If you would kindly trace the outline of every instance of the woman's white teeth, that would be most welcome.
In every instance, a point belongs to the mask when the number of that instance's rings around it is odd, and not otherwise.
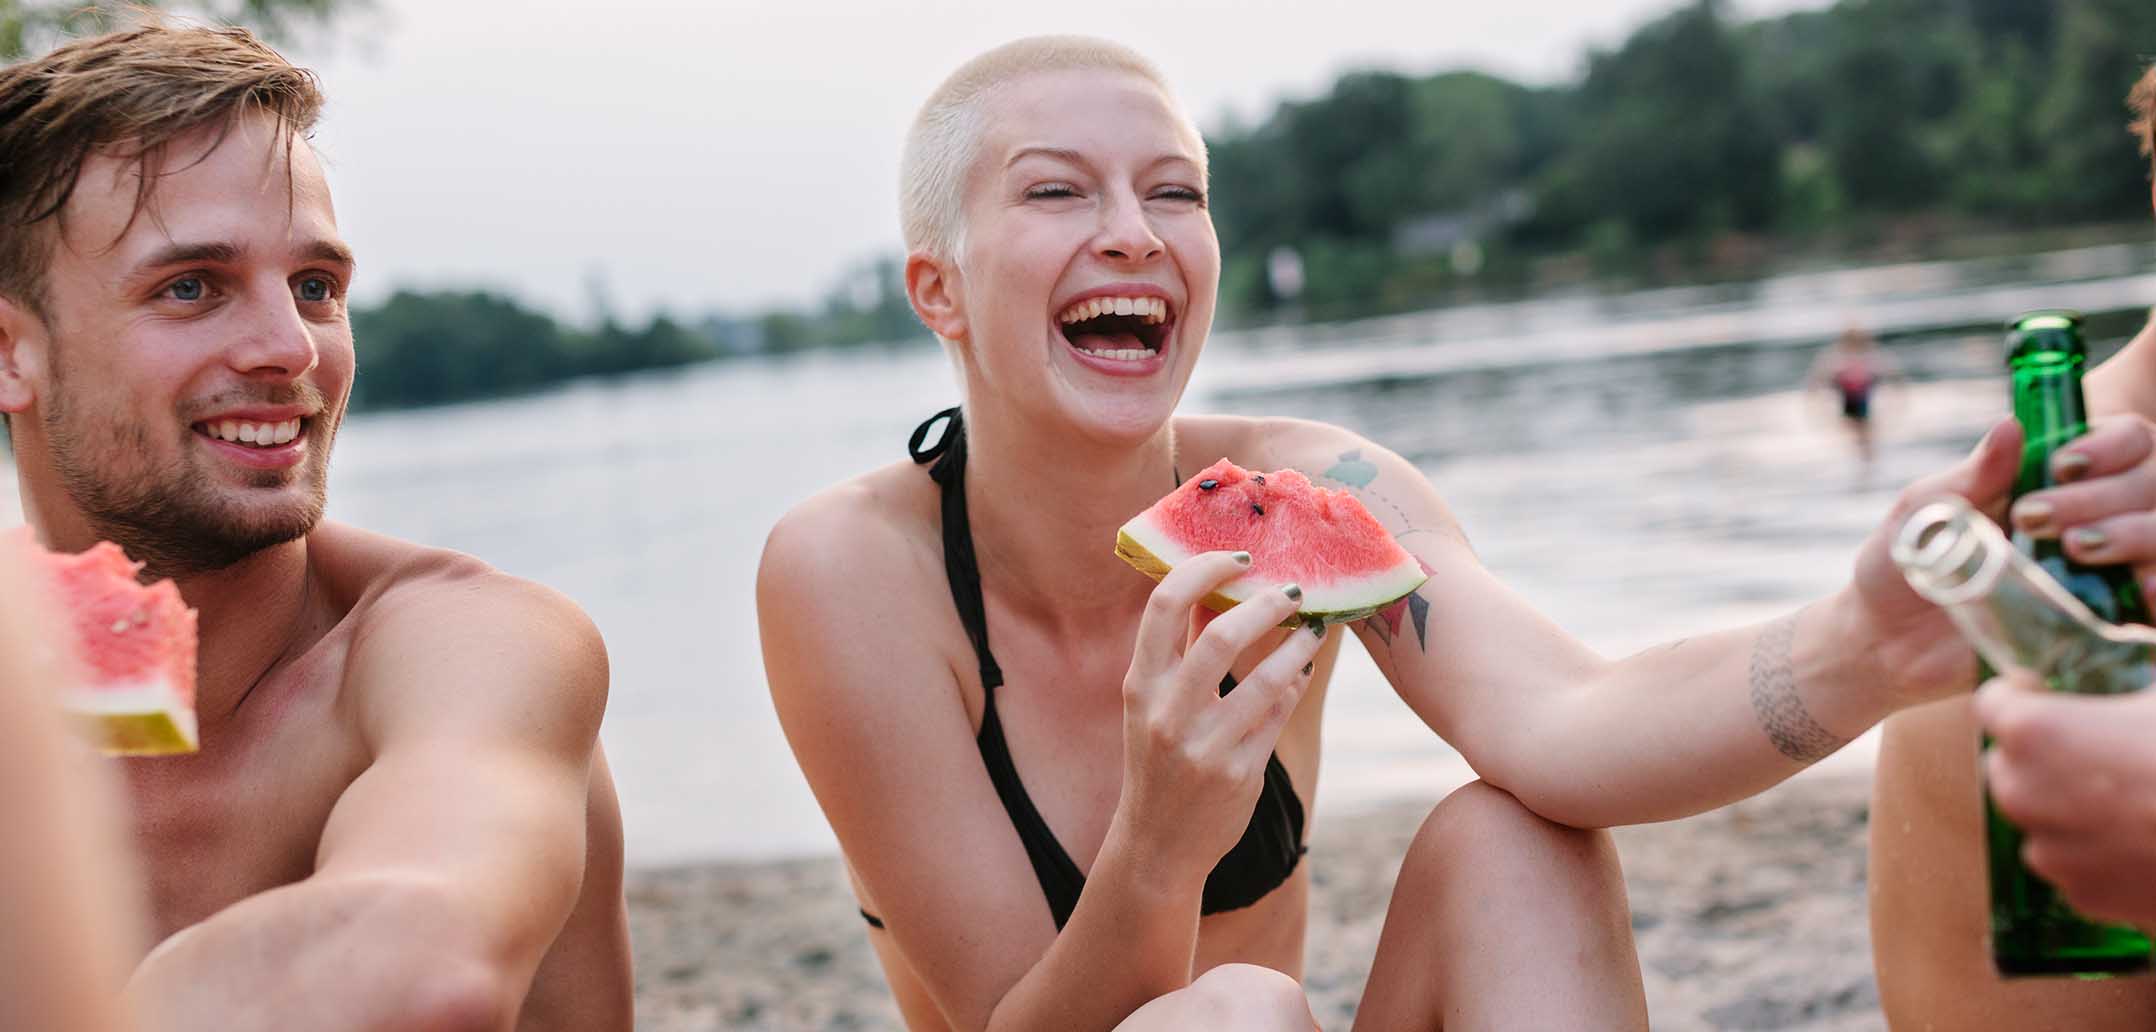
[[[1136,316],[1143,318],[1147,324],[1161,324],[1167,319],[1167,303],[1165,299],[1154,297],[1097,297],[1078,302],[1065,309],[1058,317],[1060,324],[1070,324],[1107,315]]]
[[[1155,352],[1145,349],[1102,349],[1080,348],[1082,352],[1091,356],[1122,361],[1139,361],[1155,356]]]
[[[276,423],[261,423],[233,420],[225,420],[200,424],[203,432],[212,437],[223,441],[265,447],[283,445],[297,438],[301,428],[301,420],[294,419]]]

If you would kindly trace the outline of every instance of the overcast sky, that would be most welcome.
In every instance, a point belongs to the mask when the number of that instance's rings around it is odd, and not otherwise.
[[[566,316],[587,317],[596,280],[624,316],[639,319],[660,307],[684,314],[812,300],[854,261],[898,247],[893,184],[904,128],[920,101],[949,70],[979,51],[1024,34],[1079,31],[1120,40],[1153,57],[1205,128],[1231,110],[1255,120],[1282,98],[1314,95],[1344,68],[1378,65],[1419,72],[1466,65],[1538,83],[1574,77],[1589,46],[1613,46],[1634,26],[1673,7],[1674,0],[1101,0],[1078,5],[982,0],[616,0],[605,4],[556,0],[378,0],[378,11],[346,25],[337,44],[292,47],[293,57],[323,73],[330,107],[315,140],[327,159],[344,229],[361,256],[360,299],[376,299],[395,286],[493,286]],[[1739,0],[1734,9],[1747,15],[1825,6],[1826,0]]]

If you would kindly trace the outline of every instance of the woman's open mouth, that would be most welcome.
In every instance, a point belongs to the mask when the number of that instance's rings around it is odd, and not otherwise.
[[[1161,367],[1173,319],[1167,299],[1153,296],[1100,296],[1083,299],[1066,307],[1056,318],[1067,344],[1089,366],[1116,373],[1145,373]]]

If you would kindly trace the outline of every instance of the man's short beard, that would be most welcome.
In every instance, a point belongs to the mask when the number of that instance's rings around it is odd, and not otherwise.
[[[334,432],[333,416],[324,411],[308,421],[309,464],[301,474],[306,489],[300,504],[260,513],[229,504],[205,487],[203,475],[188,462],[163,469],[120,470],[153,454],[151,428],[133,420],[103,427],[70,427],[67,407],[58,390],[42,421],[49,444],[52,464],[69,499],[99,537],[119,545],[153,577],[181,577],[225,569],[265,549],[304,537],[321,521],[326,502],[327,455]],[[285,482],[284,474],[264,471],[253,486],[273,487]]]

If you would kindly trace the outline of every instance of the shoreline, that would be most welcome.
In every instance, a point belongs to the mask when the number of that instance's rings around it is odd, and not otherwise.
[[[1723,809],[1673,822],[1616,829],[1650,1010],[1657,1030],[1775,1029],[1793,1032],[1870,1032],[1884,1028],[1872,977],[1864,879],[1870,777],[1861,771],[1809,773]],[[836,856],[632,868],[627,879],[631,931],[636,949],[638,1028],[647,1032],[723,1028],[902,1029]],[[1327,1030],[1347,1029],[1367,974],[1401,855],[1435,798],[1403,799],[1356,814],[1320,816],[1311,834],[1312,895],[1304,983],[1316,1014]]]

